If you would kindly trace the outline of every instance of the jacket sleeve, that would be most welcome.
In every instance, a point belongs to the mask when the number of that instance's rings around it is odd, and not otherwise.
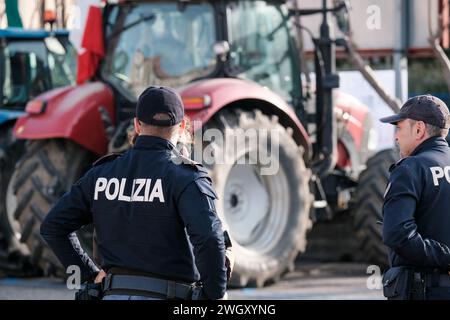
[[[216,212],[214,201],[216,197],[208,178],[199,178],[187,186],[181,194],[178,200],[178,211],[185,225],[187,233],[193,246],[196,265],[200,273],[203,289],[208,299],[220,299],[225,295],[227,279],[227,271],[225,263],[225,246],[222,225]]]
[[[414,216],[417,204],[421,197],[421,191],[422,187],[418,173],[413,173],[411,168],[406,164],[400,164],[391,174],[390,183],[385,195],[385,201],[383,207],[383,242],[402,258],[418,266],[447,269],[450,263],[450,250],[447,246],[432,239],[428,239],[424,238],[418,233],[417,226]]]
[[[55,254],[65,268],[72,265],[80,266],[82,282],[92,279],[99,270],[94,263],[82,248],[75,232],[84,226],[92,222],[91,206],[92,182],[90,176],[90,171],[74,184],[69,192],[65,193],[58,201],[48,214],[41,225],[40,231],[41,235]]]

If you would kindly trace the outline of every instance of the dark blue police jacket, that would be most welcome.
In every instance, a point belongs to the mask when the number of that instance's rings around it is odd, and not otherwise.
[[[385,196],[383,210],[383,241],[390,249],[389,258],[391,266],[413,266],[426,268],[448,270],[450,262],[450,149],[445,139],[440,137],[432,137],[420,144],[411,155],[400,160],[390,168],[391,173]]]
[[[41,227],[41,234],[65,267],[72,265],[80,265],[84,279],[90,277],[98,271],[95,265],[81,248],[78,241],[71,233],[92,222],[95,227],[99,252],[103,269],[114,267],[131,269],[145,272],[167,279],[172,279],[190,283],[202,280],[206,296],[211,299],[222,298],[226,289],[225,247],[222,226],[216,212],[214,203],[216,196],[209,178],[203,166],[181,156],[172,143],[164,139],[151,136],[139,136],[134,147],[121,156],[109,156],[98,161],[57,203],[48,214]]]

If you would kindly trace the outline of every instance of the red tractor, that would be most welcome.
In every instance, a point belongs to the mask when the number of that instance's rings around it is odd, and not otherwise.
[[[87,83],[47,92],[33,101],[27,115],[19,120],[15,128],[16,137],[28,140],[26,154],[17,165],[7,192],[8,217],[15,232],[15,248],[23,257],[49,274],[55,274],[61,268],[39,236],[39,225],[51,206],[90,165],[95,158],[126,145],[126,132],[134,113],[137,95],[149,85],[165,85],[178,88],[191,121],[201,121],[203,134],[197,144],[202,146],[200,154],[211,153],[215,159],[222,157],[228,161],[207,163],[219,197],[217,209],[233,241],[236,255],[236,265],[232,283],[237,286],[260,286],[274,281],[293,268],[297,255],[305,250],[307,232],[315,221],[331,219],[357,207],[358,231],[373,258],[385,260],[382,249],[376,222],[380,214],[382,194],[378,194],[384,186],[386,179],[383,175],[384,165],[391,153],[378,155],[369,163],[368,173],[361,174],[371,153],[371,119],[367,108],[352,97],[332,91],[340,84],[334,69],[334,40],[329,37],[328,13],[334,12],[340,18],[345,11],[345,3],[337,2],[334,7],[310,10],[289,9],[283,1],[172,1],[112,1],[103,7],[103,36],[106,54],[94,76]],[[302,75],[301,65],[302,53],[298,48],[298,16],[320,13],[324,18],[320,38],[314,39],[316,84],[313,93]],[[252,131],[277,132],[268,138],[269,145],[245,143],[236,145],[237,152],[222,149],[217,137],[231,137],[226,133],[241,132],[245,135]],[[277,153],[270,165],[278,168],[274,174],[262,174],[262,168],[270,169],[264,159],[257,157],[254,162],[248,161],[252,152],[262,150],[270,154]],[[92,243],[89,231],[79,230],[80,241],[88,246]],[[371,181],[358,187],[357,179],[360,175]]]

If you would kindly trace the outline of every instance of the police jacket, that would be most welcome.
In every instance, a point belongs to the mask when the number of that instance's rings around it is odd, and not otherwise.
[[[84,280],[99,271],[81,248],[75,236],[71,233],[92,222],[95,227],[99,254],[103,264],[101,267],[106,270],[113,267],[131,269],[145,272],[162,278],[192,283],[201,280],[206,296],[211,299],[223,298],[226,288],[225,248],[222,226],[216,212],[214,202],[216,196],[206,171],[201,165],[182,157],[171,142],[161,138],[150,136],[139,136],[134,147],[115,159],[111,156],[102,159],[81,178],[57,203],[48,214],[41,226],[41,234],[65,267],[72,265],[80,265]]]
[[[390,168],[390,178],[385,194],[383,210],[383,241],[390,249],[389,258],[391,266],[413,266],[427,268],[448,270],[450,263],[450,149],[445,139],[440,137],[432,137],[420,144],[411,155],[400,160]]]

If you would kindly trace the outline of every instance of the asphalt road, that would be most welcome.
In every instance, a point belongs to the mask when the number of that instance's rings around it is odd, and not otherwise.
[[[280,281],[273,285],[258,289],[250,288],[229,290],[229,299],[238,300],[292,299],[299,300],[379,300],[384,298],[380,289],[368,289],[367,281],[371,284],[376,283],[377,279],[368,277],[372,276],[367,273],[367,265],[352,263],[304,263],[296,265],[296,270],[288,274]],[[61,280],[44,278],[33,279],[1,278],[0,283],[0,299],[49,300],[71,300],[74,296],[74,291],[68,289]]]

